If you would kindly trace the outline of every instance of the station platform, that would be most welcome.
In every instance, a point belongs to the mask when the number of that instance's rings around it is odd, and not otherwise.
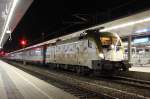
[[[60,89],[55,87],[56,86],[50,85],[50,84],[31,75],[15,67],[0,60],[0,99],[78,99],[78,98]]]
[[[139,65],[133,66],[128,70],[132,71],[145,72],[150,73],[150,64],[145,64],[147,65]]]

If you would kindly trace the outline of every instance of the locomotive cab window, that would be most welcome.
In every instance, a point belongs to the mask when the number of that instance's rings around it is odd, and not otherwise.
[[[120,39],[119,39],[116,37],[100,37],[100,40],[103,47],[109,47],[110,45],[121,46],[121,44]]]
[[[111,44],[111,40],[110,37],[100,37],[100,38],[102,45],[110,45]]]

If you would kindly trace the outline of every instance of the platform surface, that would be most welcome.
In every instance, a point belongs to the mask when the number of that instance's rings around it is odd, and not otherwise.
[[[4,62],[0,60],[0,99],[78,99],[78,98],[60,89],[53,86],[48,83],[33,76],[15,67]]]

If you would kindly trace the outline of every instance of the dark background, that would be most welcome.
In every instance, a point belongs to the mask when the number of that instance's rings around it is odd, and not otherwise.
[[[16,50],[22,48],[20,42],[23,38],[27,40],[27,46],[28,46],[39,43],[43,41],[47,40],[63,35],[85,28],[89,27],[109,21],[110,21],[130,15],[131,15],[138,12],[146,10],[150,8],[150,0],[79,0],[81,1],[73,0],[34,0],[33,4],[30,7],[27,12],[22,19],[15,29],[12,34],[12,40],[8,40],[3,49],[4,51],[8,52]]]

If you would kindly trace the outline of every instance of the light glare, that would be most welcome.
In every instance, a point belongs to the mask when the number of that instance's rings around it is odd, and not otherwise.
[[[149,21],[150,21],[150,17],[146,18],[139,20],[126,23],[114,26],[110,27],[100,30],[101,32],[113,30],[126,27],[129,26],[131,26],[142,23]]]

